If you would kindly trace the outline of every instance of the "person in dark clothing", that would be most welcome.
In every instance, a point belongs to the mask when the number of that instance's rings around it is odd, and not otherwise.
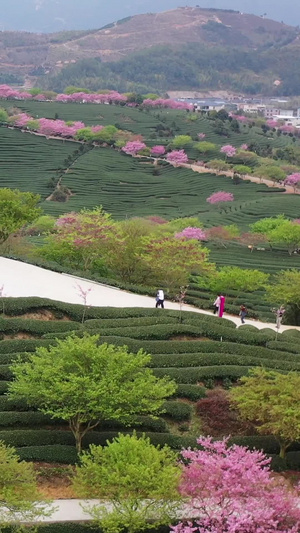
[[[240,313],[239,313],[240,315],[242,324],[245,324],[245,318],[248,312],[248,311],[245,305],[241,305],[240,308]]]

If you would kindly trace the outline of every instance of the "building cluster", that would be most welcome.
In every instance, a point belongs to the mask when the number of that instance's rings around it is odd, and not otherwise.
[[[231,98],[227,100],[214,98],[178,98],[178,101],[186,102],[194,105],[195,111],[205,113],[213,111],[217,112],[223,109],[229,112],[236,113],[237,111],[241,111],[247,115],[258,115],[275,121],[279,121],[285,125],[294,127],[300,129],[300,108],[296,109],[285,109],[280,106],[288,103],[288,100],[281,100],[267,99],[263,100],[259,99],[254,99],[240,98]]]

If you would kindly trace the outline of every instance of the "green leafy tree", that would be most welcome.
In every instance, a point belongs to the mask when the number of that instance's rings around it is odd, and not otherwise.
[[[7,111],[5,109],[1,108],[0,109],[0,122],[8,122],[9,117]]]
[[[173,148],[182,148],[191,143],[192,142],[192,138],[188,135],[177,135],[179,136],[175,136],[171,143]]]
[[[0,191],[0,244],[4,243],[12,233],[14,233],[20,229],[26,224],[33,222],[41,213],[41,209],[36,206],[40,200],[40,196],[29,192],[22,192],[18,190],[14,190],[7,188],[2,188]]]
[[[207,154],[214,151],[216,149],[216,145],[213,143],[206,141],[201,141],[203,142],[198,142],[194,144],[195,149],[201,153],[203,154]]]
[[[58,340],[56,345],[48,348],[41,347],[37,349],[35,354],[30,355],[27,362],[16,361],[11,367],[15,380],[10,384],[9,397],[16,399],[24,399],[29,406],[33,406],[51,417],[66,420],[75,438],[77,451],[81,453],[82,439],[87,432],[100,424],[104,420],[116,420],[128,425],[132,424],[137,415],[148,414],[152,417],[159,412],[166,397],[174,393],[176,385],[167,378],[159,379],[155,377],[150,369],[146,367],[152,358],[140,349],[137,354],[129,353],[127,346],[119,347],[107,344],[98,345],[99,336],[85,334],[82,339],[72,335],[64,340]]]
[[[51,508],[46,512],[45,504],[40,499],[40,495],[37,488],[36,477],[33,464],[25,461],[20,461],[15,449],[7,446],[0,440],[0,497],[1,501],[0,522],[0,527],[8,522],[13,522],[19,532],[21,530],[21,521],[29,523],[38,518],[51,514]]]
[[[233,168],[234,171],[239,174],[243,176],[245,175],[252,174],[252,168],[246,165],[235,165]]]
[[[272,283],[267,286],[267,297],[270,302],[280,304],[289,304],[296,307],[300,311],[300,271],[297,269],[292,269],[290,270],[283,270],[277,273],[272,279]]]
[[[262,368],[255,368],[250,371],[250,376],[241,378],[241,384],[230,391],[231,398],[233,403],[239,410],[241,418],[252,422],[256,427],[258,432],[265,435],[270,434],[276,438],[280,446],[280,457],[284,458],[288,447],[295,441],[300,440],[300,374],[295,372],[287,374],[283,374],[273,371],[268,371]]]
[[[276,217],[269,217],[261,219],[254,223],[250,225],[251,231],[255,234],[260,234],[265,236],[268,243],[272,248],[272,244],[271,231],[278,229],[280,225],[284,224],[287,220],[284,215],[279,215]]]
[[[177,454],[165,446],[161,449],[151,444],[150,439],[143,436],[139,439],[135,433],[131,435],[120,435],[104,447],[91,445],[89,452],[84,452],[81,456],[81,464],[77,466],[74,482],[74,488],[79,497],[109,500],[110,508],[99,504],[88,506],[88,511],[104,532],[108,533],[115,533],[125,530],[132,533],[155,528],[161,525],[167,525],[176,518],[176,513],[180,499],[177,489],[181,471],[177,463]]]
[[[258,270],[254,269],[245,269],[229,266],[221,268],[216,274],[210,284],[211,288],[216,292],[225,292],[229,290],[236,290],[238,294],[246,292],[252,292],[257,290],[266,286],[269,278],[269,275]]]
[[[300,225],[291,221],[287,220],[269,232],[269,237],[270,241],[274,244],[278,244],[286,246],[290,256],[296,250],[300,248]]]
[[[266,178],[272,180],[274,183],[278,181],[284,180],[286,177],[286,173],[280,167],[273,165],[267,165],[269,166],[265,166],[257,167],[255,170],[255,174],[262,178]]]
[[[145,263],[149,265],[151,273],[149,278],[156,286],[160,285],[171,290],[177,290],[182,286],[188,285],[190,275],[193,271],[199,275],[208,276],[214,272],[214,265],[208,262],[208,257],[209,251],[205,248],[200,246],[198,242],[193,240],[185,240],[172,237],[167,237],[160,239],[155,239],[149,242],[145,250],[144,259]]]

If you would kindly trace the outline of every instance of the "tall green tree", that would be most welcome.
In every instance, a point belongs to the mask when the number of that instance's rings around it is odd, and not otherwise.
[[[81,457],[81,464],[77,466],[74,482],[75,491],[79,497],[105,500],[109,500],[110,506],[104,506],[99,504],[88,506],[88,511],[104,532],[109,533],[115,533],[125,530],[132,533],[155,528],[161,525],[167,525],[176,518],[176,513],[180,499],[177,489],[181,471],[177,463],[177,454],[165,446],[161,450],[150,443],[150,439],[143,436],[139,439],[135,433],[131,435],[122,435],[110,442],[104,447],[91,445],[89,452],[84,452]]]
[[[300,374],[295,372],[287,374],[282,374],[275,371],[268,371],[262,368],[255,368],[250,371],[249,377],[244,377],[240,379],[241,384],[230,391],[231,398],[234,406],[238,408],[241,418],[252,422],[256,427],[258,432],[264,435],[271,434],[276,438],[280,446],[280,457],[284,458],[288,447],[295,441],[300,440]]]
[[[67,420],[75,439],[77,451],[81,452],[83,436],[90,430],[99,425],[103,420],[116,420],[128,425],[132,424],[138,415],[156,416],[161,410],[164,400],[176,390],[176,384],[167,378],[157,379],[147,366],[152,357],[140,350],[135,354],[129,352],[126,346],[119,347],[107,344],[98,345],[99,336],[86,334],[81,338],[70,336],[63,340],[58,340],[56,345],[48,348],[41,347],[37,349],[35,354],[30,355],[27,362],[16,361],[11,368],[15,379],[9,386],[9,396],[14,399],[22,399],[29,405],[54,418]]]
[[[210,284],[211,288],[216,292],[225,292],[228,290],[235,290],[239,293],[248,292],[252,292],[266,286],[268,281],[269,275],[258,270],[254,269],[245,269],[229,266],[220,268],[220,269],[213,278]]]
[[[4,243],[12,233],[14,233],[20,229],[26,224],[31,223],[39,217],[41,213],[41,209],[37,205],[40,200],[40,196],[29,192],[22,192],[18,190],[14,190],[7,188],[2,188],[0,191],[0,244]]]
[[[38,518],[51,514],[51,509],[49,509],[47,514],[45,504],[42,502],[37,487],[36,476],[32,462],[20,461],[15,449],[7,446],[0,440],[0,498],[1,502],[0,517],[0,527],[8,522],[13,523],[19,531],[20,521],[29,523]]]

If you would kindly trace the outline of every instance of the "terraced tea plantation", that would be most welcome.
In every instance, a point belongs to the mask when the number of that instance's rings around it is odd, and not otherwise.
[[[11,402],[5,395],[11,375],[10,364],[19,356],[24,360],[39,346],[48,346],[55,343],[57,338],[63,338],[73,331],[80,336],[84,331],[100,334],[100,343],[106,342],[117,345],[127,345],[133,353],[142,348],[153,356],[150,365],[156,376],[171,376],[179,386],[175,397],[165,402],[165,412],[157,421],[144,417],[139,419],[138,431],[145,431],[156,444],[168,443],[172,448],[179,449],[183,446],[194,445],[195,437],[201,432],[201,421],[195,413],[195,402],[206,396],[206,388],[216,384],[228,387],[240,377],[248,373],[250,367],[262,365],[267,368],[287,372],[291,370],[300,371],[299,352],[300,332],[292,330],[278,335],[270,329],[261,330],[248,326],[239,329],[229,320],[187,312],[182,313],[181,321],[179,311],[131,308],[89,308],[85,324],[81,324],[82,306],[34,298],[4,298],[2,302],[5,312],[0,321],[0,373],[1,377],[0,386],[0,439],[16,447],[21,457],[28,460],[65,463],[74,463],[76,459],[73,437],[64,422],[55,422],[38,412],[29,410],[24,403]],[[84,438],[84,447],[93,442],[103,444],[124,428],[116,423],[107,422],[98,429],[91,432]],[[278,446],[272,437],[248,437],[235,437],[234,441],[266,449],[267,453],[278,454]],[[289,454],[291,465],[300,460],[296,445]]]
[[[218,147],[229,143],[237,147],[244,143],[256,142],[262,146],[269,144],[276,149],[290,144],[294,144],[292,138],[288,135],[282,135],[278,137],[273,131],[267,135],[262,132],[261,128],[244,125],[240,125],[240,132],[229,131],[227,136],[218,134],[215,130],[213,121],[202,115],[169,109],[161,109],[145,110],[114,105],[96,104],[83,104],[52,102],[12,101],[1,100],[1,107],[8,109],[12,106],[28,113],[35,118],[45,117],[51,119],[57,118],[67,121],[82,121],[87,125],[101,124],[106,125],[111,124],[134,133],[143,135],[148,144],[168,144],[172,139],[172,135],[188,134],[197,140],[197,134],[201,132],[206,135],[205,140],[215,143]],[[196,150],[188,149],[189,157],[197,159],[199,155]],[[219,153],[218,148],[214,154],[210,154],[214,157],[218,157]],[[171,136],[165,137],[166,130],[171,132]],[[299,144],[298,139],[295,144]]]
[[[84,207],[91,208],[100,204],[117,219],[133,216],[159,215],[168,219],[197,215],[207,226],[236,223],[243,228],[270,212],[275,215],[284,212],[285,206],[289,208],[290,215],[295,217],[299,214],[300,197],[281,194],[280,189],[270,189],[266,185],[243,182],[236,187],[230,177],[198,173],[186,168],[176,168],[168,164],[159,166],[159,176],[153,174],[154,167],[146,161],[133,158],[110,148],[95,148],[79,158],[62,178],[62,184],[71,190],[73,194],[66,203],[48,202],[41,205],[46,212],[56,215],[69,211],[77,211]],[[220,190],[233,193],[236,200],[221,210],[205,202],[208,196]]]
[[[1,127],[0,136],[1,166],[0,183],[0,187],[18,188],[22,191],[29,191],[35,193],[40,194],[43,199],[47,198],[54,188],[48,187],[49,180],[55,176],[57,170],[65,167],[65,159],[69,156],[73,156],[77,147],[77,143],[65,142],[51,139],[47,140],[43,137],[29,134],[23,134],[19,131]]]

